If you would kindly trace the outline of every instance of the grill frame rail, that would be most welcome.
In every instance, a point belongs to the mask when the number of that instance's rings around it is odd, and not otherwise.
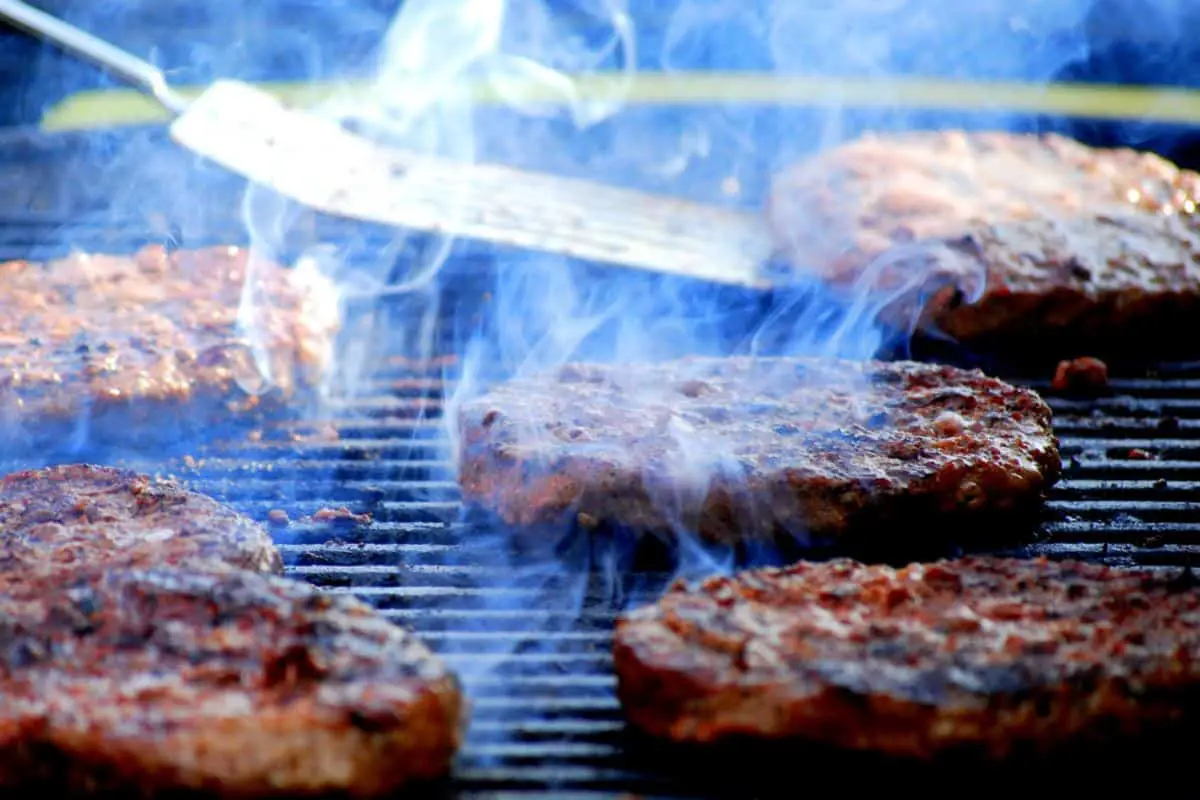
[[[340,439],[290,437],[321,422],[272,430],[260,440],[218,441],[178,459],[126,457],[127,467],[174,476],[271,526],[290,575],[341,593],[352,593],[379,607],[385,616],[414,630],[464,675],[474,703],[468,740],[447,793],[463,797],[570,798],[692,796],[669,769],[649,769],[632,754],[615,695],[608,647],[616,608],[650,598],[659,575],[630,586],[616,585],[594,567],[598,555],[587,547],[571,549],[566,561],[494,561],[506,532],[481,526],[462,515],[450,452],[441,424],[446,361],[423,365],[402,354],[381,360],[360,395],[339,400],[329,419]],[[1054,411],[1066,472],[1053,491],[1035,541],[1013,553],[1104,560],[1113,563],[1176,568],[1194,565],[1200,555],[1200,361],[1115,375],[1106,391],[1090,399],[1050,393],[1046,374],[1009,379],[1043,392]],[[12,211],[0,207],[0,259],[52,257],[73,246],[120,253],[171,235],[139,218],[127,226],[114,225],[105,215],[69,213],[60,202]],[[465,252],[447,278],[450,295],[478,301],[487,294],[475,258],[494,262],[496,255]],[[317,522],[301,518],[329,506],[372,515],[370,523]],[[244,243],[245,235],[235,219],[206,228],[211,243]],[[268,513],[282,508],[292,520],[287,526],[271,525]],[[544,602],[546,597],[579,599],[580,607]],[[51,156],[41,162],[60,176],[62,161]],[[314,238],[336,235],[336,228],[313,229]],[[353,228],[359,246],[371,240]],[[463,288],[462,274],[475,275]]]

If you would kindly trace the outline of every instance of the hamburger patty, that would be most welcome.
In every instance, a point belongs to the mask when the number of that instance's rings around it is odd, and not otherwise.
[[[83,568],[63,575],[17,580],[0,575],[0,787],[50,786],[60,791],[134,790],[143,794],[186,789],[218,792],[222,796],[282,796],[334,791],[365,797],[382,795],[408,782],[442,776],[459,744],[464,707],[456,677],[417,640],[353,598],[332,596],[306,584],[225,567],[198,564],[188,568]]]
[[[0,451],[55,447],[80,440],[117,444],[170,442],[247,418],[278,411],[314,385],[324,375],[338,321],[332,290],[318,277],[266,263],[249,264],[248,251],[229,247],[168,254],[160,247],[147,247],[133,256],[78,255],[46,263],[19,261],[0,263],[0,421],[8,441]],[[248,278],[256,288],[257,314],[243,317],[253,324],[247,332],[239,328],[239,303]],[[252,330],[258,330],[270,376],[261,375],[251,351]]]
[[[282,560],[268,533],[249,518],[207,496],[188,491],[173,481],[158,480],[126,470],[88,465],[67,465],[10,474],[0,479],[0,574],[67,569],[80,565],[115,563],[182,566],[200,560],[212,560],[255,571],[282,573]]]
[[[822,538],[860,532],[880,523],[918,522],[927,530],[933,518],[988,521],[1003,513],[1025,513],[1040,508],[1045,492],[1059,477],[1060,463],[1047,405],[1036,394],[971,371],[912,362],[860,362],[806,358],[732,358],[692,358],[654,364],[568,365],[553,373],[512,380],[459,407],[459,475],[465,499],[515,525],[554,523],[571,513],[584,527],[606,524],[647,532],[697,531],[710,540],[764,539],[784,534]]]
[[[957,752],[996,758],[1172,729],[1174,725],[1193,722],[1200,675],[1200,590],[1189,574],[1126,570],[1074,562],[970,558],[895,569],[843,560],[755,570],[731,577],[714,577],[692,588],[677,582],[659,601],[618,619],[614,649],[620,699],[629,721],[650,735],[677,743],[708,744],[735,741],[814,743],[916,759]]]
[[[931,292],[921,303],[921,326],[945,332],[963,343],[1008,344],[1036,339],[1039,345],[1125,343],[1135,335],[1138,348],[1154,334],[1174,335],[1191,331],[1192,318],[1200,309],[1200,224],[1195,217],[1200,175],[1180,169],[1156,155],[1124,149],[1095,149],[1061,136],[993,132],[927,131],[869,135],[820,153],[781,172],[769,196],[768,219],[779,247],[798,271],[815,273],[836,285],[896,291],[921,286]],[[907,322],[914,312],[911,290],[888,308]]]

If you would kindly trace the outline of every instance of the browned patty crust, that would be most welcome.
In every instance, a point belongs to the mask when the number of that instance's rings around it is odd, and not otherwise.
[[[12,473],[0,479],[0,574],[22,575],[32,571],[68,569],[76,566],[115,563],[185,566],[195,561],[213,560],[249,570],[282,573],[282,560],[268,533],[251,519],[209,497],[185,489],[173,481],[156,479],[127,470],[80,464]]]
[[[713,577],[696,586],[675,585],[657,602],[625,615],[617,623],[614,652],[620,699],[630,722],[652,735],[676,742],[711,744],[736,738],[816,743],[897,756],[922,758],[967,750],[999,759],[1015,752],[1040,752],[1088,740],[1157,732],[1194,719],[1200,670],[1200,593],[1196,582],[1172,573],[1120,569],[1081,563],[970,557],[897,569],[843,560],[750,571],[730,577]]]
[[[279,410],[319,382],[327,367],[338,320],[334,294],[321,278],[250,259],[247,249],[224,247],[168,254],[160,247],[148,247],[131,256],[81,254],[45,263],[18,261],[0,263],[0,418],[7,441],[0,451],[86,437],[89,441],[121,443],[169,441],[257,414]],[[243,288],[249,283],[254,292],[256,311],[241,318],[250,327],[238,327]],[[270,376],[261,374],[251,350],[253,332],[258,331]]]
[[[294,796],[333,791],[359,797],[382,796],[409,782],[444,775],[460,742],[464,706],[456,677],[414,637],[355,599],[323,593],[311,585],[215,565],[202,567],[88,568],[42,581],[0,579],[0,786],[49,785],[61,791],[131,790],[146,794],[187,788],[233,797]]]
[[[1119,342],[1132,335],[1142,344],[1154,333],[1189,333],[1200,304],[1200,223],[1196,220],[1200,175],[1179,168],[1156,155],[1125,149],[1096,149],[1060,136],[995,132],[923,131],[870,135],[821,152],[781,172],[769,196],[768,218],[778,245],[798,271],[816,274],[838,285],[894,290],[929,280],[938,287],[922,307],[922,323],[966,342],[1012,343],[1018,339]],[[888,309],[908,319],[913,310],[911,294]]]
[[[1059,475],[1060,462],[1048,405],[1034,393],[972,371],[912,362],[861,362],[807,358],[757,358],[730,357],[615,365],[575,364],[547,374],[508,381],[463,404],[458,411],[460,479],[465,499],[515,525],[553,523],[572,513],[583,526],[610,524],[650,532],[696,531],[710,540],[762,539],[779,535],[838,536],[888,522],[919,522],[926,529],[932,518],[987,520],[998,514],[1035,511]]]

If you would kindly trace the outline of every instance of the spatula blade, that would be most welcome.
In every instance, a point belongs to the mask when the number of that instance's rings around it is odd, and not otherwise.
[[[584,260],[678,275],[701,280],[764,289],[769,285],[760,271],[771,255],[771,244],[763,223],[757,215],[583,181],[492,165],[465,163],[384,147],[352,133],[330,120],[285,106],[269,94],[240,82],[220,81],[205,91],[171,127],[171,135],[178,143],[235,172],[303,204],[327,214],[560,254]]]

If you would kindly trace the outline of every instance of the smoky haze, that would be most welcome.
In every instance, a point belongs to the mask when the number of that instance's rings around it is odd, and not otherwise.
[[[399,9],[368,2],[298,3],[293,17],[275,4],[216,2],[193,6],[155,1],[127,3],[77,2],[63,8],[68,18],[166,66],[173,80],[202,84],[216,77],[328,79],[351,73],[371,81],[369,92],[334,97],[314,109],[391,145],[466,161],[499,162],[752,209],[760,208],[770,174],[788,161],[871,130],[895,130],[939,126],[1031,128],[1037,121],[995,111],[958,114],[880,105],[866,110],[829,101],[817,109],[734,104],[649,105],[637,102],[635,76],[698,70],[734,70],[879,79],[904,75],[1045,82],[1085,55],[1089,0],[1028,3],[939,0],[827,0],[807,2],[729,0],[544,2],[540,0],[413,0]],[[459,260],[467,242],[391,231],[382,246],[348,248],[304,232],[306,214],[264,190],[251,187],[237,215],[259,257],[291,259],[336,281],[342,294],[356,298],[351,328],[363,334],[345,338],[331,394],[354,394],[382,349],[419,358],[450,349],[459,355],[443,410],[451,457],[457,450],[456,409],[495,380],[547,371],[572,361],[641,362],[692,354],[741,352],[869,358],[907,332],[884,328],[878,314],[889,299],[865,290],[834,301],[818,286],[799,286],[766,314],[759,298],[723,289],[609,269],[589,269],[541,254],[484,251],[487,270]],[[524,609],[579,609],[589,597],[622,603],[623,554],[596,550],[565,529],[538,551],[547,557],[507,556],[508,532],[481,533],[477,545],[495,548],[497,562],[486,574],[515,590],[485,592],[479,631],[486,634],[490,613]],[[163,171],[162,160],[132,146],[110,156],[107,174],[113,205],[152,211],[140,188],[182,180]],[[682,526],[676,532],[686,554],[679,569],[690,574],[730,568],[729,556],[702,548]],[[492,679],[511,646],[506,640],[485,656],[458,662],[469,688]],[[206,208],[201,199],[187,204],[177,216],[200,231],[228,209]],[[372,297],[385,295],[402,309],[386,328],[371,327]],[[485,325],[452,301],[446,294],[488,298]],[[576,77],[605,74],[613,90],[600,99],[588,94]],[[242,323],[253,339],[257,297],[246,292]],[[719,449],[691,462],[720,469],[730,459]],[[552,627],[541,616],[529,615],[530,637]],[[647,402],[656,387],[630,388],[632,402]],[[1170,18],[1176,7],[1157,2],[1154,13]],[[680,452],[688,454],[688,431],[681,429]],[[172,21],[181,8],[198,21]],[[499,102],[478,103],[480,87]],[[40,69],[62,69],[56,55]],[[79,69],[53,73],[78,81]]]
[[[904,75],[1045,81],[1085,53],[1083,22],[1090,4],[1082,0],[1048,3],[1015,14],[1010,3],[983,3],[966,12],[950,2],[631,3],[608,0],[552,4],[536,0],[420,0],[402,5],[368,60],[371,90],[333,98],[316,109],[390,145],[467,161],[498,162],[751,208],[760,206],[770,174],[791,159],[855,136],[865,128],[900,129],[930,125],[934,116],[918,110],[878,107],[866,111],[832,104],[808,112],[732,103],[667,107],[637,103],[635,76],[695,69],[746,69],[780,74],[875,78]],[[468,355],[459,392],[479,388],[477,359],[499,374],[549,368],[569,360],[639,360],[740,347],[863,358],[877,352],[889,334],[878,323],[879,310],[891,299],[868,294],[869,275],[844,309],[833,309],[806,290],[776,309],[765,326],[748,319],[733,343],[721,338],[733,316],[728,293],[609,271],[572,269],[556,258],[514,252],[497,257],[492,279],[491,332],[481,343],[460,329],[454,346]],[[404,334],[416,356],[433,352],[434,344],[413,332],[436,332],[447,311],[436,297],[437,278],[456,244],[449,238],[395,234],[393,248],[374,263],[360,260],[351,268],[326,254],[322,261],[351,292],[428,295]],[[291,228],[294,210],[269,193],[251,188],[243,211],[256,251],[275,257]],[[998,128],[1030,125],[998,111],[937,122]],[[609,80],[603,98],[587,92],[583,81],[600,74]],[[324,78],[321,46],[315,44],[307,61]],[[343,370],[338,377],[351,391],[359,370]],[[915,274],[908,292],[923,283]],[[369,14],[350,10],[347,20]]]
[[[833,104],[808,115],[732,104],[667,109],[636,104],[635,75],[701,68],[881,78],[903,73],[1047,80],[1082,51],[1083,2],[1064,3],[1036,18],[1016,17],[994,5],[963,12],[948,3],[823,3],[627,5],[618,1],[551,5],[531,0],[431,0],[405,4],[383,37],[369,93],[333,99],[318,110],[394,146],[465,160],[498,162],[670,193],[714,203],[759,207],[769,173],[788,160],[854,136],[865,127],[899,129],[930,125],[931,115],[896,109],[855,110]],[[894,337],[878,320],[886,299],[864,289],[836,303],[816,287],[802,287],[763,320],[754,301],[716,289],[611,270],[583,270],[554,257],[536,254],[499,254],[488,279],[488,325],[479,328],[458,319],[448,342],[433,339],[447,330],[440,320],[455,311],[436,298],[458,242],[423,238],[420,254],[397,267],[392,258],[357,266],[357,287],[425,297],[397,334],[421,357],[449,346],[461,355],[443,412],[452,458],[458,454],[457,408],[499,378],[548,371],[571,361],[643,362],[684,355],[741,351],[868,358]],[[543,531],[542,546],[510,557],[506,531],[492,533],[497,562],[487,577],[514,590],[482,594],[486,613],[526,608],[580,609],[590,601],[624,602],[623,554],[591,546],[566,525],[559,531]],[[737,474],[731,442],[707,441],[699,454],[686,425],[677,425],[679,462],[670,466],[690,493],[718,474]],[[675,538],[683,544],[678,570],[688,575],[730,569],[732,558],[698,544],[679,517]],[[246,220],[257,248],[271,250],[285,214],[250,191]],[[479,651],[458,665],[469,688],[496,678],[513,644],[502,642],[481,661]],[[602,98],[589,97],[577,77],[598,73],[608,76],[612,91]],[[957,123],[998,128],[1015,123],[999,110]],[[629,386],[630,404],[653,404],[659,387]],[[553,624],[531,616],[529,633],[534,641]],[[668,509],[688,502],[669,493],[656,499]],[[474,91],[481,87],[501,102],[480,104]],[[548,434],[532,424],[522,432],[529,441]],[[354,371],[347,371],[340,390],[353,391]],[[755,560],[774,561],[774,553],[761,552]]]

